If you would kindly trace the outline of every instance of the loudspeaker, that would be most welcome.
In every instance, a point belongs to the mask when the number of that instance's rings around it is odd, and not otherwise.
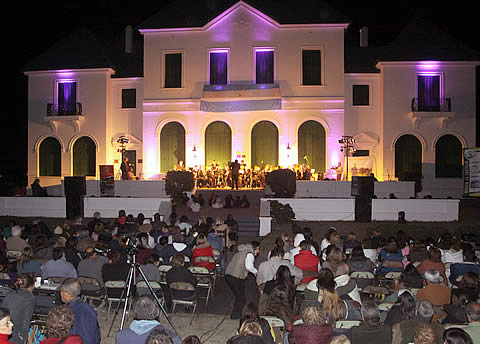
[[[356,196],[355,199],[355,221],[358,222],[371,222],[372,208],[372,201],[371,197],[362,197]]]
[[[352,177],[351,188],[351,195],[354,196],[365,197],[369,197],[371,198],[374,194],[374,181],[373,177],[369,176],[354,176]]]
[[[69,196],[70,195],[75,196],[86,195],[86,181],[85,176],[68,176],[64,177],[64,190],[65,196]]]
[[[83,197],[86,193],[86,181],[85,176],[69,176],[64,178],[64,191],[66,198],[66,217],[69,219],[74,219],[78,217],[83,217],[84,214]]]

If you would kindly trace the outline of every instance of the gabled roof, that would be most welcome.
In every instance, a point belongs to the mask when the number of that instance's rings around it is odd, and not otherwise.
[[[449,61],[480,61],[480,52],[473,50],[465,45],[448,33],[445,32],[436,25],[426,20],[421,13],[417,13],[394,40],[382,55],[381,61],[411,61],[426,60]]]
[[[44,70],[67,69],[105,68],[114,66],[111,60],[107,55],[105,49],[105,44],[102,44],[92,32],[85,28],[81,28],[62,40],[28,63],[21,69],[24,71],[37,71]]]
[[[112,76],[116,78],[123,77],[138,77],[143,75],[143,38],[139,33],[134,34],[135,53],[127,54],[123,51],[124,37],[122,34],[112,37],[94,33],[90,30],[86,28],[80,28],[48,49],[37,57],[25,65],[22,69],[24,72],[53,70],[64,69],[83,69],[112,68],[117,72]]]
[[[342,14],[322,0],[222,0],[173,0],[160,11],[139,25],[138,30],[185,28],[199,28],[203,27],[227,10],[238,3],[252,7],[269,17],[279,24],[347,24],[351,21]]]

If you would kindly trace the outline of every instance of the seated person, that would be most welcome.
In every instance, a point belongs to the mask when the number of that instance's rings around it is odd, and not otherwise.
[[[36,178],[31,185],[32,192],[32,196],[35,197],[44,197],[48,196],[47,189],[41,186],[40,184],[40,180],[37,178]]]
[[[459,276],[463,275],[467,272],[473,272],[480,276],[480,266],[476,262],[476,257],[475,252],[470,245],[463,249],[463,263],[455,263],[450,265],[450,272],[449,281],[454,285],[458,286],[458,282],[456,280]]]
[[[13,225],[11,229],[11,234],[12,234],[6,241],[6,247],[7,251],[16,251],[23,252],[24,248],[28,246],[28,243],[21,237],[22,233],[22,228],[18,225]]]
[[[250,207],[250,203],[246,195],[243,195],[242,200],[241,198],[240,208],[248,208]]]
[[[359,344],[384,343],[391,343],[392,339],[391,327],[388,325],[382,325],[379,320],[379,313],[378,306],[373,302],[369,301],[362,304],[361,308],[362,320],[360,325],[351,328],[351,333],[352,343]]]
[[[327,255],[327,262],[323,263],[322,268],[329,268],[334,273],[335,277],[342,275],[349,274],[349,267],[344,261],[344,255],[342,250],[337,247],[333,246],[330,250]]]
[[[157,254],[161,254],[161,256],[164,262],[169,262],[172,256],[176,254],[181,254],[191,259],[192,255],[192,249],[186,245],[184,241],[184,237],[180,231],[179,231],[173,235],[173,243],[168,245],[159,253],[157,249]]]
[[[424,275],[426,271],[433,269],[439,271],[440,275],[444,278],[444,285],[447,281],[445,270],[445,266],[442,262],[442,254],[439,248],[434,247],[430,247],[428,251],[428,258],[418,265],[417,269],[421,275]]]
[[[173,332],[164,327],[158,320],[160,316],[161,309],[155,300],[150,295],[144,295],[135,299],[132,306],[132,311],[134,319],[127,329],[125,328],[117,332],[116,340],[116,344],[145,343],[150,334],[155,330],[162,330],[167,332],[173,339],[173,344],[181,344],[182,340]]]
[[[379,254],[378,259],[382,264],[377,268],[377,274],[385,275],[389,272],[396,271],[403,271],[403,264],[402,262],[403,258],[401,250],[398,248],[396,239],[394,237],[390,237],[385,247],[381,250]]]
[[[478,343],[480,339],[480,305],[477,301],[472,301],[467,304],[466,308],[466,312],[468,321],[468,326],[463,329],[472,339],[474,343]]]
[[[196,244],[193,248],[192,253],[192,264],[195,266],[201,266],[206,268],[210,271],[215,270],[215,261],[211,261],[205,260],[203,262],[201,257],[212,257],[213,259],[213,254],[212,247],[208,241],[206,236],[204,233],[200,233],[197,237]]]
[[[160,257],[155,254],[151,254],[153,255],[146,256],[144,259],[144,265],[140,266],[145,276],[148,280],[149,281],[153,281],[160,282],[161,278],[161,275],[159,270],[158,267],[160,264]],[[140,276],[137,280],[143,280]]]
[[[474,272],[465,272],[462,277],[461,281],[458,284],[458,288],[452,288],[452,300],[454,295],[464,294],[468,301],[475,301],[479,298],[480,286],[479,276]]]
[[[416,269],[414,265],[410,263],[405,268],[400,277],[400,282],[408,284],[410,288],[412,288],[419,289],[423,287],[423,275]]]
[[[185,258],[183,254],[175,254],[172,258],[172,267],[166,274],[166,281],[169,286],[174,282],[186,282],[190,283],[195,287],[197,283],[195,276],[185,266]],[[172,296],[181,299],[187,300],[191,300],[194,296],[194,292],[184,291],[172,291]]]
[[[294,265],[299,268],[303,271],[303,278],[301,283],[308,283],[314,279],[320,269],[320,262],[319,257],[313,254],[311,250],[311,245],[309,241],[305,240],[300,243],[300,250],[298,254],[294,258]]]
[[[127,263],[121,263],[121,256],[120,252],[116,251],[111,251],[108,255],[109,262],[102,266],[102,278],[105,283],[109,281],[126,281],[129,273],[130,267]],[[122,292],[123,288],[109,289],[107,292],[109,296],[114,297],[120,297]]]
[[[426,300],[430,301],[433,305],[438,306],[448,304],[450,303],[451,295],[451,290],[449,287],[441,285],[443,280],[440,274],[437,270],[429,270],[424,274],[425,282],[425,287],[417,292],[416,297],[417,301]]]
[[[458,239],[452,239],[451,242],[450,249],[442,251],[442,261],[444,264],[451,263],[451,264],[456,263],[463,263],[463,255],[462,244],[460,240]]]
[[[64,339],[63,343],[68,344],[83,344],[82,336],[76,335],[71,335],[71,330],[74,324],[75,317],[73,312],[70,306],[65,304],[53,307],[48,312],[46,324],[46,338],[40,343],[45,344],[55,344]]]
[[[291,331],[288,335],[288,344],[330,344],[333,336],[332,328],[328,323],[328,314],[319,307],[317,306],[308,306],[301,312],[303,323],[298,325],[294,325]]]
[[[78,278],[77,272],[73,265],[65,260],[64,249],[61,247],[55,247],[53,250],[53,259],[49,260],[41,267],[42,271],[42,278],[47,279],[50,277]]]

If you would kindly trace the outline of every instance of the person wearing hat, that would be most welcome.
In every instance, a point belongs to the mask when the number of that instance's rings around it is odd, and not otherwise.
[[[151,232],[153,228],[151,222],[152,221],[148,218],[146,218],[142,221],[144,222],[139,226],[139,231],[142,233],[149,233]]]

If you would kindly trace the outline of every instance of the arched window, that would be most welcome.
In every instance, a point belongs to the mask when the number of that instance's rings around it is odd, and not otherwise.
[[[230,127],[225,123],[221,121],[217,121],[210,123],[205,132],[205,166],[211,165],[215,161],[222,167],[226,165],[231,161],[232,157],[231,150],[231,146],[232,136]]]
[[[325,173],[326,157],[326,133],[324,127],[316,121],[311,120],[303,123],[298,130],[298,163],[307,165],[316,170],[316,172],[321,172]]]
[[[167,172],[173,170],[175,166],[181,161],[185,162],[185,130],[183,126],[177,122],[170,122],[162,128],[160,135],[160,166],[161,172]]]
[[[414,180],[413,176],[420,177],[422,174],[422,145],[418,138],[413,135],[407,134],[399,137],[395,144],[395,177],[397,177],[401,180]]]
[[[271,121],[261,121],[254,126],[251,133],[251,166],[259,166],[262,168],[267,164],[274,166],[278,166],[278,129]]]
[[[48,137],[43,140],[40,144],[39,149],[39,176],[61,176],[61,145],[57,139],[53,137]]]
[[[73,148],[73,176],[96,176],[96,146],[94,141],[90,137],[83,136],[75,141]]]
[[[462,178],[462,145],[459,139],[453,135],[444,135],[437,140],[435,147],[435,178]]]

